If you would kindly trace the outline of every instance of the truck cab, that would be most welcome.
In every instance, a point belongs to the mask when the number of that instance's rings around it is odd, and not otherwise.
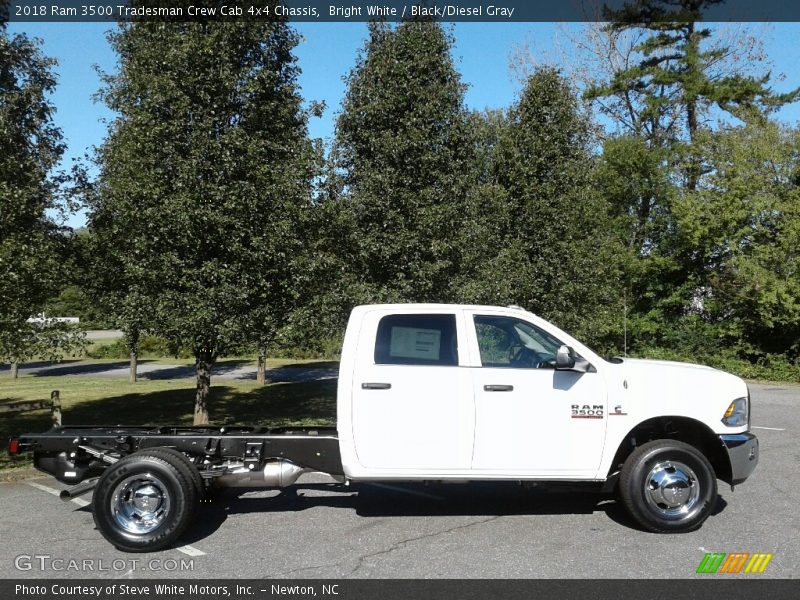
[[[616,358],[608,361],[555,325],[519,307],[419,304],[357,306],[350,318],[343,347],[338,388],[337,420],[343,471],[349,479],[588,481],[617,486],[626,462],[639,447],[653,442],[684,444],[702,455],[716,476],[732,485],[743,482],[758,462],[758,441],[749,431],[749,394],[745,382],[731,374],[696,364]],[[701,484],[698,469],[676,460],[639,477],[650,477],[652,490],[635,494],[661,508],[663,514],[687,513],[687,503],[665,501],[665,495],[693,498]],[[716,499],[716,482],[704,483],[713,490]],[[670,455],[658,452],[656,458]]]

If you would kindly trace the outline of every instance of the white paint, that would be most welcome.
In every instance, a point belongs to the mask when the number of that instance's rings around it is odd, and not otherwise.
[[[206,555],[206,553],[190,545],[185,545],[175,548],[179,551],[190,556],[202,556]]]
[[[35,482],[25,482],[30,486],[60,498],[60,491],[56,489],[43,485],[39,484]]]
[[[55,489],[35,482],[25,482],[30,486],[55,496],[60,498],[60,490]],[[73,498],[69,500],[78,506],[83,507],[87,506],[91,503],[82,498]]]
[[[352,439],[360,464],[372,471],[401,470],[435,471],[469,469],[472,456],[475,414],[472,399],[472,383],[470,371],[456,366],[375,364],[375,339],[381,318],[397,312],[383,309],[363,313],[361,320],[361,334],[356,352],[358,364],[356,378],[348,398],[352,398]],[[390,384],[390,389],[362,389],[362,383]],[[453,309],[426,310],[425,314],[455,315]],[[465,334],[460,319],[456,319],[457,334],[461,340]],[[403,348],[399,358],[409,358],[410,350]],[[397,329],[405,334],[406,327],[393,327],[392,341]],[[418,309],[405,313],[424,312]],[[344,428],[339,424],[340,434]],[[437,356],[439,345],[436,341]]]
[[[737,434],[747,432],[747,425],[729,428],[720,422],[731,401],[748,395],[743,379],[704,365],[652,360],[626,359],[620,363],[608,362],[564,331],[524,309],[482,306],[431,304],[363,305],[352,310],[342,347],[337,400],[337,427],[344,474],[353,481],[396,480],[605,480],[616,452],[632,428],[646,420],[665,415],[690,418],[705,424],[716,434]],[[571,348],[593,366],[596,372],[579,373],[550,369],[482,367],[473,315],[491,315],[522,320]],[[375,344],[379,321],[387,315],[440,314],[455,316],[458,340],[458,366],[382,365],[375,362]],[[602,407],[603,419],[572,418],[572,405]],[[484,385],[513,385],[513,391],[484,393]],[[362,389],[364,383],[391,383],[390,389]],[[520,337],[517,344],[542,353],[530,340]]]
[[[467,337],[465,346],[470,349],[471,360],[478,368],[470,369],[473,379],[473,395],[475,407],[475,428],[472,470],[498,471],[537,475],[556,474],[592,478],[601,463],[606,432],[607,386],[602,372],[582,373],[542,368],[481,367],[480,350],[474,319],[479,316],[492,317],[492,322],[501,322],[520,336],[519,343],[539,354],[547,356],[548,350],[526,332],[536,333],[542,340],[541,328],[528,317],[507,314],[507,309],[465,309]],[[572,418],[572,405],[589,408],[590,414],[602,413],[602,418]],[[485,386],[510,384],[514,389],[506,392],[486,391]],[[535,329],[517,329],[515,324]]]
[[[785,431],[785,429],[781,428],[768,427],[760,426],[751,426],[752,429],[761,429],[766,430],[781,431]]]

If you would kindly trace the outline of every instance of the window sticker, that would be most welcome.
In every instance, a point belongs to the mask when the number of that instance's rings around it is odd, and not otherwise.
[[[394,326],[391,330],[391,338],[389,356],[397,358],[411,358],[438,361],[440,357],[441,335],[441,330]]]

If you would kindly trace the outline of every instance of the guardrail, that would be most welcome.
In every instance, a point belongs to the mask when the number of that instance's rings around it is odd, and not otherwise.
[[[50,409],[53,428],[62,426],[62,416],[60,394],[59,390],[53,390],[51,394],[50,400],[29,400],[4,403],[0,403],[0,415],[7,414],[15,414],[29,412],[39,410]]]

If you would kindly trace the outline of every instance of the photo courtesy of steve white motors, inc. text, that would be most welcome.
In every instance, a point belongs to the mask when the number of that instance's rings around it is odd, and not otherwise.
[[[92,584],[49,583],[45,585],[15,584],[15,596],[103,598],[110,597],[119,598],[123,597],[140,598],[153,596],[160,597],[179,597],[187,595],[192,598],[206,597],[210,598],[251,596],[260,593],[275,596],[291,595],[308,597],[317,596],[336,596],[340,594],[340,584],[289,585],[272,583],[268,585],[264,583],[259,586],[234,584],[230,585],[217,585],[197,583],[99,583]]]

